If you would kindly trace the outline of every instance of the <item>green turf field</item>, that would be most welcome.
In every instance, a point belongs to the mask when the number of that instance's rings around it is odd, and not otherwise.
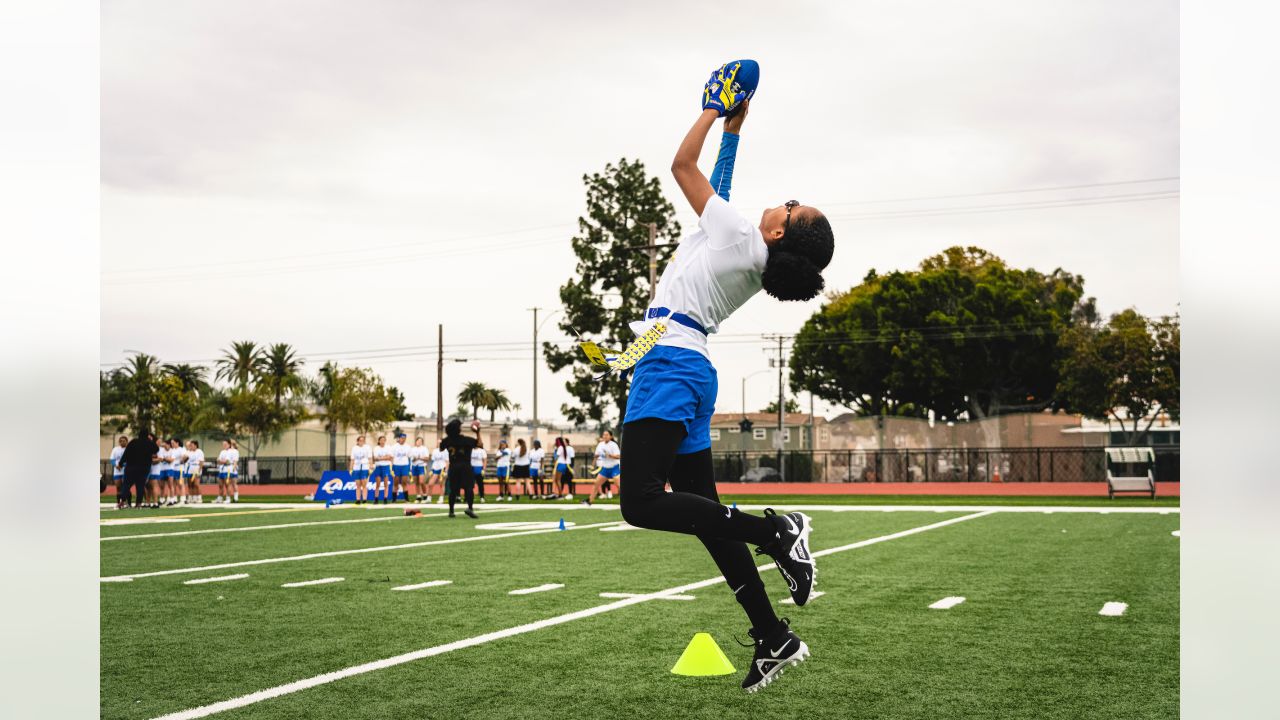
[[[102,576],[130,581],[101,582],[101,703],[105,718],[153,718],[232,700],[215,718],[715,718],[1085,718],[1168,718],[1178,714],[1178,513],[1173,509],[1141,513],[1054,512],[814,511],[813,551],[884,539],[818,558],[820,596],[803,608],[778,605],[814,654],[756,696],[738,689],[750,656],[742,613],[723,582],[688,591],[696,600],[614,600],[599,593],[654,593],[716,578],[719,572],[694,538],[640,530],[602,531],[620,525],[616,506],[590,510],[481,505],[481,518],[403,517],[401,509],[288,510],[227,507],[101,513],[104,519],[164,517],[177,522],[103,526]],[[685,678],[667,672],[698,630],[711,633],[740,672],[722,677]],[[297,682],[433,647],[422,657],[319,683]],[[483,635],[594,608],[598,612],[503,638]],[[570,530],[478,529],[477,523],[554,522],[564,517]],[[762,571],[771,597],[787,598],[784,584],[771,566]],[[1121,617],[1098,616],[1108,600],[1129,604]],[[948,595],[966,599],[947,611],[927,607]],[[509,591],[559,583],[564,587],[520,596]],[[186,585],[184,581],[237,574],[244,579]],[[391,589],[435,580],[452,584],[407,591]],[[280,585],[329,578],[341,581],[287,589]],[[282,686],[287,692],[264,699],[244,696]],[[901,536],[885,537],[959,518],[969,519]]]

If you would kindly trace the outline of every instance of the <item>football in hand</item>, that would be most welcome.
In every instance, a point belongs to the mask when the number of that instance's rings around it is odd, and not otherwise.
[[[481,430],[481,423],[477,420],[473,420],[470,427],[473,432]]]

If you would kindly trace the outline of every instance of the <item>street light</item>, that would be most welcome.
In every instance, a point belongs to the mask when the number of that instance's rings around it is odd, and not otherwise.
[[[764,369],[750,374],[742,378],[742,414],[745,419],[746,415],[745,408],[745,388],[746,380],[751,377],[771,371],[768,369]]]
[[[539,357],[538,332],[545,323],[555,316],[561,314],[562,310],[557,310],[546,316],[540,324],[538,320],[538,312],[541,308],[535,307],[530,309],[533,313],[533,387],[533,424],[532,435],[534,440],[538,439],[538,364]]]

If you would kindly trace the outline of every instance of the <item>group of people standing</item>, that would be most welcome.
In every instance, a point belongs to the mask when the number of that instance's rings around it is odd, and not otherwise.
[[[174,436],[166,440],[148,432],[131,441],[127,436],[120,435],[110,457],[113,480],[116,486],[117,507],[157,507],[204,503],[200,483],[207,463],[206,457],[197,440],[182,441]],[[238,503],[239,449],[235,440],[224,440],[216,463],[220,491],[215,503]]]
[[[356,483],[356,504],[370,503],[370,481],[373,485],[372,503],[386,504],[408,499],[412,483],[415,502],[455,501],[459,492],[467,493],[469,509],[474,496],[486,503],[485,475],[489,454],[474,425],[475,439],[461,436],[461,422],[454,420],[447,426],[445,438],[433,450],[420,435],[409,446],[407,436],[400,432],[389,445],[385,435],[377,436],[375,446],[368,445],[366,436],[360,435],[350,453],[349,470]],[[517,439],[514,449],[504,438],[494,452],[494,478],[498,485],[497,502],[511,502],[523,497],[542,500],[573,499],[576,488],[572,466],[576,452],[565,437],[556,437],[551,461],[554,473],[543,473],[547,453],[540,440]],[[592,493],[583,503],[590,504],[599,497],[613,498],[613,483],[620,475],[620,451],[610,432],[605,430],[596,449],[596,478]],[[449,451],[462,441],[449,442],[454,436],[466,440],[465,453]],[[456,427],[457,433],[449,434],[449,427]],[[466,482],[452,482],[456,478]]]

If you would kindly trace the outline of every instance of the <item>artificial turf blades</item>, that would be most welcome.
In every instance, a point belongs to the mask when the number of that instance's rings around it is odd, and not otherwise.
[[[697,601],[652,601],[333,682],[214,715],[223,718],[545,717],[792,717],[909,718],[968,717],[1174,717],[1178,711],[1178,560],[1178,514],[998,513],[820,558],[819,597],[803,608],[780,605],[814,656],[758,695],[746,696],[738,687],[741,677],[682,678],[667,672],[695,631],[710,631],[742,673],[750,658],[741,611],[723,583],[693,591]],[[570,530],[152,577],[102,585],[102,717],[153,718],[364,663],[613,602],[599,592],[652,592],[715,577],[718,570],[693,538],[648,531]],[[580,525],[619,520],[615,509],[567,512],[545,507],[483,513],[479,521],[430,517],[102,542],[103,577],[511,532],[474,529],[477,523],[566,520]],[[973,513],[921,511],[812,511],[815,552]],[[402,515],[395,509],[196,516],[181,523],[103,527],[103,537]],[[183,580],[248,572],[247,579],[191,586]],[[788,596],[772,567],[762,571],[771,598]],[[282,583],[343,576],[342,583],[285,589]],[[563,582],[563,589],[512,597],[509,590]],[[1123,617],[1097,616],[1107,600],[1130,604]],[[399,593],[391,587],[447,579],[451,585]],[[953,594],[967,601],[949,610],[929,610],[928,604]],[[820,498],[792,498],[808,505]]]

